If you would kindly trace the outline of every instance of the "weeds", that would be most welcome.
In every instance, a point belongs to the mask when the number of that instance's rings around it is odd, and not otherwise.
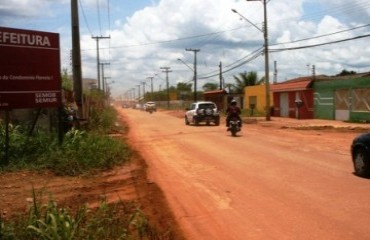
[[[35,191],[33,191],[33,199],[34,203],[27,213],[28,217],[20,216],[15,219],[8,221],[0,218],[0,239],[6,240],[27,239],[52,240],[86,240],[117,239],[130,240],[134,239],[149,240],[159,239],[158,240],[172,239],[167,232],[161,232],[150,226],[144,214],[136,207],[134,203],[121,201],[113,204],[108,204],[104,199],[97,209],[89,209],[86,205],[78,208],[74,213],[69,209],[59,207],[56,202],[49,200],[47,204],[42,205],[36,196]]]
[[[10,125],[10,144],[8,157],[10,165],[3,166],[4,171],[23,169],[30,169],[39,170],[49,169],[59,175],[69,175],[74,176],[84,174],[89,174],[95,171],[109,169],[118,164],[128,161],[131,155],[131,151],[127,145],[122,141],[118,139],[114,139],[104,134],[107,130],[111,131],[114,127],[115,117],[115,111],[111,108],[107,108],[106,110],[102,110],[100,115],[95,116],[94,121],[88,125],[95,130],[90,132],[74,129],[72,129],[66,133],[63,143],[60,146],[57,136],[44,131],[35,131],[32,136],[28,136],[26,127]],[[5,127],[0,123],[0,150],[4,145]],[[0,156],[1,160],[5,156]]]

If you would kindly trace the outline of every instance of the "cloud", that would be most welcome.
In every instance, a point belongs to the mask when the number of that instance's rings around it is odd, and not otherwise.
[[[256,51],[263,48],[263,33],[255,27],[263,28],[263,5],[260,1],[224,0],[191,0],[183,1],[173,0],[141,1],[133,2],[118,0],[99,0],[101,19],[102,23],[97,22],[97,0],[81,0],[80,15],[80,24],[83,73],[84,77],[96,77],[96,42],[90,35],[111,37],[100,41],[100,61],[111,61],[105,72],[114,82],[112,90],[115,96],[121,95],[127,90],[146,80],[148,76],[156,76],[154,82],[156,90],[159,84],[165,85],[165,75],[159,67],[169,66],[172,71],[169,75],[171,85],[192,79],[194,73],[177,58],[182,59],[188,66],[193,67],[194,53],[184,49],[191,48],[200,50],[197,54],[197,64],[198,76],[208,76],[218,74],[220,61],[224,70],[231,70],[223,74],[226,82],[233,82],[233,75],[246,71],[258,71],[258,77],[264,76],[264,59],[262,55],[251,61],[247,61]],[[313,45],[349,38],[369,33],[369,27],[350,31],[345,30],[367,24],[370,10],[370,4],[363,0],[329,0],[325,1],[313,0],[274,0],[267,3],[268,27],[268,41],[271,49]],[[275,60],[278,68],[278,81],[310,74],[310,69],[314,64],[318,74],[334,75],[344,69],[359,71],[368,71],[367,66],[370,60],[370,50],[367,44],[368,40],[365,38],[341,43],[331,44],[319,47],[270,53],[270,77],[272,80]],[[71,46],[69,10],[70,0],[10,0],[5,4],[0,4],[0,25],[21,27],[26,22],[33,26],[42,25],[41,30],[59,31],[61,36],[62,62],[63,67],[69,67],[69,54]],[[218,80],[218,76],[200,80],[198,84],[199,90],[206,82]],[[107,2],[111,2],[110,11],[111,25],[107,23]],[[243,17],[233,13],[230,9],[236,9]],[[132,8],[136,10],[128,15],[127,11]],[[248,19],[254,26],[244,19]]]

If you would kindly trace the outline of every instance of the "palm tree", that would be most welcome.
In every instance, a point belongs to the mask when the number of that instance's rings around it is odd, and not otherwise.
[[[247,86],[252,86],[261,84],[263,81],[263,77],[262,79],[258,81],[257,78],[257,72],[251,71],[252,72],[247,72],[239,73],[239,76],[235,76],[234,74],[234,80],[235,78],[236,82],[235,88],[237,93],[244,93],[244,88]]]
[[[218,84],[210,82],[206,83],[202,86],[202,88],[205,92],[210,91],[217,90],[218,88]]]

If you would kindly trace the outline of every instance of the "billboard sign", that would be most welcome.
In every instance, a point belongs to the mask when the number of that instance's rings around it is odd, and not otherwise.
[[[36,108],[57,107],[61,105],[61,84],[60,63],[59,34],[55,33],[44,32],[0,27],[0,109],[29,108]]]

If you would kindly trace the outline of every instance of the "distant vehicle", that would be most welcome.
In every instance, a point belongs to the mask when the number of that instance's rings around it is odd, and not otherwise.
[[[140,110],[142,110],[142,105],[138,103],[137,103],[134,108]]]
[[[366,177],[370,177],[370,133],[366,133],[358,136],[353,140],[351,147],[352,162],[353,162],[355,174],[359,176]]]
[[[144,104],[144,110],[150,113],[155,112],[157,110],[156,107],[156,103],[151,101],[147,102]]]
[[[185,124],[188,125],[191,123],[195,124],[193,125],[197,125],[201,122],[205,122],[208,126],[211,122],[214,123],[217,127],[220,123],[220,117],[219,112],[215,103],[210,101],[199,101],[201,102],[196,102],[191,104],[190,108],[185,109],[187,110],[185,114]]]

